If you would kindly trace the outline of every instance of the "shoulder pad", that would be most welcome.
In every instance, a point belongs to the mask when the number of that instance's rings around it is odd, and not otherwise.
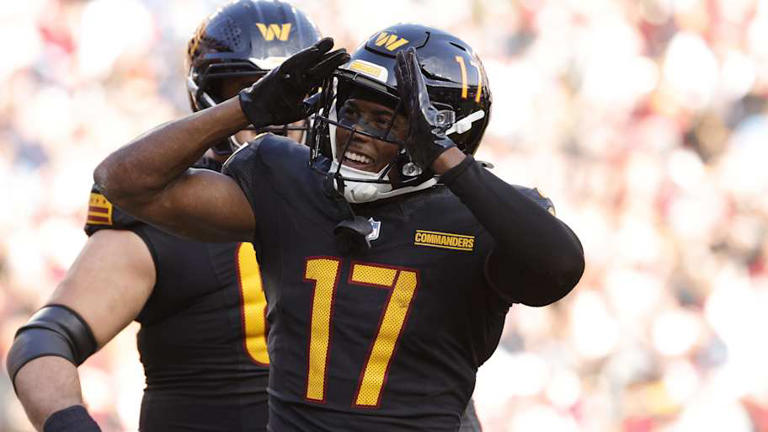
[[[259,152],[262,158],[268,165],[283,168],[295,168],[298,160],[298,166],[302,167],[306,166],[309,160],[309,147],[299,143],[287,137],[276,135],[270,133],[263,137],[260,142],[260,148]]]
[[[113,205],[94,185],[91,190],[87,215],[87,218],[84,229],[88,237],[100,229],[129,229],[142,223],[142,222]]]
[[[530,188],[518,185],[514,185],[515,189],[520,192],[527,197],[535,202],[554,216],[556,214],[554,206],[552,202],[549,198],[544,196],[537,188]]]
[[[256,154],[261,143],[269,134],[267,133],[263,133],[258,135],[253,139],[244,144],[235,150],[227,159],[227,160],[223,163],[221,173],[231,172],[244,160],[248,159]]]

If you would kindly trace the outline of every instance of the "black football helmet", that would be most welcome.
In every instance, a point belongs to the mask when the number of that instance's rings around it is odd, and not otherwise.
[[[475,154],[489,120],[492,96],[483,64],[470,46],[455,36],[441,30],[417,24],[397,24],[374,34],[356,49],[348,63],[342,66],[324,86],[318,101],[319,110],[313,121],[307,141],[311,149],[312,164],[322,155],[335,160],[335,127],[347,128],[350,132],[349,143],[355,132],[400,145],[399,155],[385,169],[374,176],[342,167],[338,162],[332,164],[330,173],[335,179],[336,187],[341,193],[350,182],[389,186],[378,187],[383,193],[377,194],[379,198],[425,188],[435,183],[431,170],[422,170],[412,163],[403,145],[389,135],[394,119],[387,130],[377,134],[365,127],[356,127],[339,118],[335,107],[342,107],[346,99],[353,96],[378,102],[397,111],[404,112],[400,103],[394,69],[397,51],[415,47],[432,104],[454,121],[447,134],[464,153]],[[397,170],[398,176],[387,176],[393,170]]]
[[[213,106],[223,101],[220,88],[224,80],[241,77],[260,78],[287,58],[318,41],[321,35],[314,23],[301,11],[287,3],[279,1],[236,0],[221,7],[202,22],[188,43],[186,56],[187,76],[187,89],[192,110],[197,111]],[[278,133],[293,129],[307,130],[307,127],[282,126],[269,129]],[[218,153],[231,152],[230,144],[221,143],[213,148]]]

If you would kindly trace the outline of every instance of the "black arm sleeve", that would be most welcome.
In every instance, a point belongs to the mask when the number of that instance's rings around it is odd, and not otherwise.
[[[489,283],[505,300],[532,306],[543,306],[554,302],[565,296],[578,282],[584,270],[583,249],[576,235],[563,223],[535,202],[482,167],[469,155],[464,161],[444,174],[440,180],[464,203],[493,238],[496,243],[486,263],[486,275]]]
[[[23,366],[30,361],[40,357],[55,356],[64,358],[77,366],[81,364],[96,351],[97,345],[95,338],[89,325],[77,312],[67,306],[58,304],[51,304],[43,307],[31,317],[29,321],[16,332],[16,336],[7,356],[7,369],[12,382],[14,383],[16,375]]]

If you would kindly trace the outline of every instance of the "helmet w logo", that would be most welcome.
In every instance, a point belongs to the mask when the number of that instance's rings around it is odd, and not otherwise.
[[[266,25],[263,23],[255,23],[258,28],[265,41],[272,41],[276,38],[281,41],[287,41],[290,33],[291,27],[291,23],[286,23],[281,25],[277,24],[272,24]]]
[[[403,38],[398,38],[397,35],[386,32],[381,32],[377,37],[375,43],[376,46],[384,46],[387,50],[392,51],[408,43],[409,41]]]

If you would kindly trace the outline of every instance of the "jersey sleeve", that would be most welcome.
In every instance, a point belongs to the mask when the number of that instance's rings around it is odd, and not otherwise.
[[[94,185],[91,190],[86,221],[84,228],[85,232],[89,236],[100,230],[106,229],[131,230],[145,224],[112,204]]]
[[[224,164],[222,173],[234,179],[245,195],[252,209],[257,230],[266,226],[276,217],[274,213],[275,200],[281,199],[291,199],[288,195],[293,188],[293,178],[297,171],[306,169],[307,156],[300,150],[307,150],[306,146],[301,145],[287,138],[267,133],[261,135],[236,151]]]
[[[258,209],[261,194],[259,188],[261,185],[257,178],[261,174],[263,163],[259,153],[259,149],[262,139],[262,135],[256,139],[241,147],[227,159],[222,168],[222,173],[234,179],[245,195],[253,211],[257,226],[259,224]]]

